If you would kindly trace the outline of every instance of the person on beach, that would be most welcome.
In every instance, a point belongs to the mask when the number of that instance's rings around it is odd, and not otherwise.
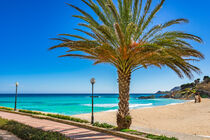
[[[201,97],[199,93],[195,93],[195,103],[201,103]]]
[[[195,103],[198,103],[199,102],[199,98],[198,93],[195,93],[195,98],[194,96],[195,100]]]

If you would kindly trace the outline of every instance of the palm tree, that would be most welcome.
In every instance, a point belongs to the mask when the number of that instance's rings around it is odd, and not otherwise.
[[[166,0],[162,0],[153,8],[151,8],[152,0],[146,0],[145,3],[141,0],[118,0],[118,4],[116,7],[114,0],[80,0],[86,5],[96,14],[94,16],[76,6],[69,4],[67,4],[81,13],[81,15],[72,15],[84,21],[85,22],[77,24],[83,27],[83,29],[74,29],[84,34],[86,36],[71,34],[61,34],[56,40],[62,41],[61,43],[50,48],[51,49],[65,47],[69,49],[65,55],[59,57],[76,57],[93,60],[95,65],[101,63],[107,63],[116,67],[118,75],[119,93],[119,108],[117,114],[117,124],[119,129],[129,128],[132,121],[129,111],[129,92],[131,75],[133,71],[143,68],[147,68],[151,66],[155,66],[160,67],[167,66],[177,73],[179,77],[183,78],[184,75],[190,78],[193,76],[192,72],[200,73],[200,69],[190,64],[190,61],[199,61],[205,57],[198,51],[193,48],[189,41],[195,41],[202,44],[202,39],[197,36],[180,31],[170,31],[166,29],[176,24],[187,23],[188,19],[179,19],[171,20],[165,23],[156,25],[151,24],[153,19]],[[85,26],[88,30],[84,30]]]

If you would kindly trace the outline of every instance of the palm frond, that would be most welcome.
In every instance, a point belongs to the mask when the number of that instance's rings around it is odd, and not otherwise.
[[[203,54],[195,49],[192,44],[192,41],[199,43],[204,41],[198,36],[180,31],[168,30],[169,27],[180,24],[190,22],[186,19],[182,18],[175,19],[161,24],[151,26],[154,18],[163,5],[166,0],[162,0],[152,9],[152,0],[145,0],[145,5],[143,0],[117,0],[118,5],[117,6],[113,0],[80,0],[95,13],[96,17],[92,16],[91,14],[80,8],[71,4],[67,4],[81,13],[77,15],[72,16],[82,20],[84,22],[77,24],[83,29],[74,29],[76,30],[86,35],[87,36],[71,34],[60,34],[59,37],[53,40],[61,41],[61,43],[50,48],[50,50],[57,48],[68,48],[67,54],[60,56],[63,57],[78,57],[80,58],[94,60],[94,64],[107,63],[112,65],[118,69],[118,72],[130,73],[141,68],[147,68],[153,66],[160,68],[166,66],[168,67],[177,73],[179,77],[183,78],[185,74],[188,78],[192,77],[194,72],[199,73],[200,69],[190,63],[190,62],[203,60],[204,58]]]

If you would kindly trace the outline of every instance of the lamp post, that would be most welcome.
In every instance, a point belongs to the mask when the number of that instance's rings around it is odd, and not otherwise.
[[[94,90],[95,79],[93,77],[90,81],[92,85],[92,111],[91,120],[91,124],[95,123],[94,122],[94,118],[93,109],[93,105],[94,104],[93,100],[94,102],[93,97],[93,90],[94,92],[93,88]]]
[[[14,111],[16,111],[17,98],[17,92],[19,84],[20,83],[16,82],[16,89],[15,102],[15,106]]]

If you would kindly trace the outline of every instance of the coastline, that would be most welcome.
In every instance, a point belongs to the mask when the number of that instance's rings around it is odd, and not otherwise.
[[[33,95],[29,94],[25,95],[21,94],[22,95],[18,95],[18,97],[17,108],[21,109],[30,110],[40,111],[54,113],[69,115],[83,114],[92,112],[91,111],[91,98],[87,95],[82,94],[76,95],[70,95],[72,94],[64,95],[56,95],[52,94],[44,95],[36,94],[38,95]],[[185,102],[184,100],[164,99],[138,99],[138,97],[144,96],[148,96],[151,94],[132,94],[130,98],[130,108],[132,109],[157,106],[166,105],[172,103],[176,103]],[[107,95],[109,94],[104,94],[99,98],[95,98],[94,101],[94,111],[97,112],[107,111],[114,110],[118,109],[118,96],[117,94]],[[0,93],[0,106],[10,107],[14,108],[14,95],[1,95]]]
[[[133,109],[135,110],[138,109],[151,108],[163,106],[169,106],[173,105],[182,104],[189,102],[194,102],[194,100],[187,100],[185,101],[187,102],[175,103],[171,103],[166,105],[152,106],[147,106],[135,108],[132,108],[131,106],[130,110],[134,110]],[[95,113],[110,112],[115,112],[118,110],[116,109],[111,110],[113,109],[105,111],[95,112]],[[91,114],[89,113],[83,113],[81,114],[70,115],[68,116],[73,116],[82,115]],[[186,99],[173,99],[175,100],[184,100]],[[168,99],[172,99],[174,98],[166,98]]]
[[[130,111],[140,109],[157,108],[156,107],[171,106],[180,104],[184,104],[190,102],[194,102],[194,100],[187,100],[185,101],[187,102],[177,103],[171,103],[166,105],[154,106],[148,106],[136,108],[131,108]],[[83,116],[90,115],[92,114],[90,113],[84,113],[82,114],[68,115],[69,116],[77,117],[78,115],[78,118],[83,118]],[[113,109],[115,110],[110,110],[98,112],[93,112],[96,113],[98,114],[99,113],[114,112],[116,113],[117,111],[117,109]],[[47,112],[37,111],[38,112],[46,113],[50,113],[51,112]],[[186,99],[174,99],[177,100],[184,100]],[[56,113],[51,113],[54,114],[58,114]],[[168,99],[172,99],[174,98],[170,98]],[[89,120],[88,118],[87,120]]]
[[[131,128],[133,129],[157,132],[157,131],[161,131],[163,132],[165,131],[175,133],[179,133],[183,134],[190,135],[210,136],[210,124],[206,122],[210,122],[210,99],[202,99],[202,103],[196,104],[192,101],[170,105],[152,107],[148,107],[136,109],[131,109],[131,115],[133,119],[133,122]],[[95,121],[97,121],[107,123],[114,125],[116,125],[116,112],[118,111],[113,111],[109,112],[100,112],[94,113]],[[91,114],[82,114],[78,115],[72,115],[73,117],[77,117],[83,119],[90,120],[91,116]]]
[[[175,100],[184,100],[187,102],[176,103],[172,103],[164,105],[152,106],[147,106],[147,105],[143,107],[138,107],[136,108],[130,107],[130,110],[142,109],[147,108],[152,108],[164,106],[171,106],[179,104],[184,104],[188,102],[194,102],[194,100],[177,99],[174,99]],[[39,112],[47,114],[49,113],[50,114],[59,114],[69,116],[74,116],[81,115],[92,114],[90,113],[85,113],[70,115],[60,113],[54,112],[41,111],[28,109],[19,109],[21,108],[17,109],[18,110],[27,110],[35,112]],[[114,110],[109,110],[105,111],[95,112],[96,113],[111,112],[115,112],[118,110],[116,109],[112,109]],[[168,99],[172,99],[174,98],[165,98]],[[8,107],[6,106],[0,106],[1,107]],[[13,107],[9,107],[7,108],[11,108]],[[151,104],[153,103],[148,103]]]
[[[183,103],[172,103],[167,105],[161,106],[146,107],[142,108],[135,109],[131,109],[131,114],[133,121],[131,128],[132,129],[151,134],[158,135],[164,135],[170,137],[176,137],[182,140],[197,140],[210,139],[210,124],[206,123],[210,121],[210,112],[209,108],[210,104],[210,99],[202,99],[202,103],[196,104],[191,100]],[[107,123],[116,126],[116,110],[114,111],[109,111],[94,113],[95,118],[95,122],[97,121],[101,123]],[[81,114],[77,115],[69,115],[72,117],[89,120],[90,122],[91,114]],[[56,113],[44,112],[42,111],[36,111],[38,112],[54,114],[58,114]]]

